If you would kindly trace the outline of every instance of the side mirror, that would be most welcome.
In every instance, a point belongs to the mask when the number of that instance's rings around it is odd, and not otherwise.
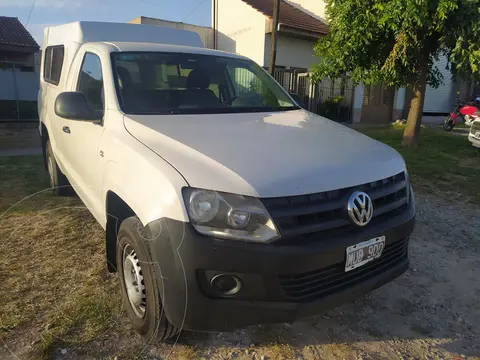
[[[81,92],[61,92],[57,97],[55,101],[54,110],[56,115],[60,117],[72,120],[87,121],[101,121],[103,117],[103,112],[90,110],[85,94]]]
[[[303,108],[306,109],[306,108],[302,101],[296,93],[289,93],[289,94],[298,105]]]

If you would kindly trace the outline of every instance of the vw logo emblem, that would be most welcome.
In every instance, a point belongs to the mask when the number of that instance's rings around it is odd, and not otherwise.
[[[372,217],[373,213],[373,204],[371,199],[366,193],[357,191],[350,195],[347,206],[349,216],[354,223],[359,226],[363,226],[367,225],[370,221]]]

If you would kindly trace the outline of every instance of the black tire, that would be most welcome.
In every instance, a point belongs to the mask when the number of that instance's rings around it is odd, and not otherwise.
[[[118,240],[116,254],[117,267],[120,280],[121,292],[126,311],[133,328],[148,342],[155,341],[164,341],[178,334],[179,329],[170,323],[164,313],[159,290],[159,285],[158,281],[161,281],[159,270],[155,267],[150,250],[149,243],[143,226],[136,216],[125,219],[121,224],[117,238]],[[137,306],[131,303],[127,290],[127,281],[131,284],[140,283],[144,286],[137,286],[136,290],[133,294],[142,294]],[[135,289],[136,285],[130,285],[130,290]],[[128,278],[124,273],[127,268]],[[134,263],[133,268],[131,265],[133,259]],[[125,257],[130,258],[130,260],[125,260]]]
[[[68,196],[72,194],[72,189],[70,183],[66,177],[61,171],[57,164],[49,139],[46,142],[46,159],[47,169],[49,176],[50,181],[50,185],[52,189],[53,195],[58,196]]]
[[[449,114],[445,120],[443,126],[444,130],[447,131],[452,131],[455,125],[454,124],[453,120]]]

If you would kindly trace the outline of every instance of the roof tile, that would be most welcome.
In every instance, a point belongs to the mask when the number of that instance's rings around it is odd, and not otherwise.
[[[0,44],[7,45],[15,45],[19,46],[39,48],[39,46],[27,30],[16,17],[10,17],[0,16]]]
[[[329,31],[328,25],[320,20],[282,0],[280,0],[280,7],[279,22],[291,28],[322,34],[327,34]],[[273,0],[241,0],[262,13],[266,16],[272,18],[273,14]]]

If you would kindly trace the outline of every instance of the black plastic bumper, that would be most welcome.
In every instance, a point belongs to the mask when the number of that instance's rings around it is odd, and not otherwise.
[[[190,224],[168,219],[163,219],[153,222],[146,227],[152,238],[151,245],[152,256],[161,274],[158,280],[165,312],[169,321],[179,328],[204,331],[228,331],[251,324],[288,322],[299,318],[318,313],[358,297],[379,287],[400,275],[408,269],[409,261],[408,250],[402,258],[396,259],[389,265],[360,278],[350,286],[337,286],[338,289],[318,298],[301,301],[289,298],[282,289],[280,277],[286,274],[304,274],[328,267],[341,266],[345,263],[345,249],[349,246],[382,235],[386,237],[385,250],[407,241],[414,228],[414,206],[413,200],[409,207],[400,214],[372,227],[367,227],[357,233],[331,239],[324,238],[319,234],[318,242],[306,245],[292,246],[269,244],[254,244],[231,240],[215,239],[198,234]],[[220,298],[210,289],[208,278],[213,273],[226,273],[238,275],[243,283],[242,290],[235,296],[228,298]]]

